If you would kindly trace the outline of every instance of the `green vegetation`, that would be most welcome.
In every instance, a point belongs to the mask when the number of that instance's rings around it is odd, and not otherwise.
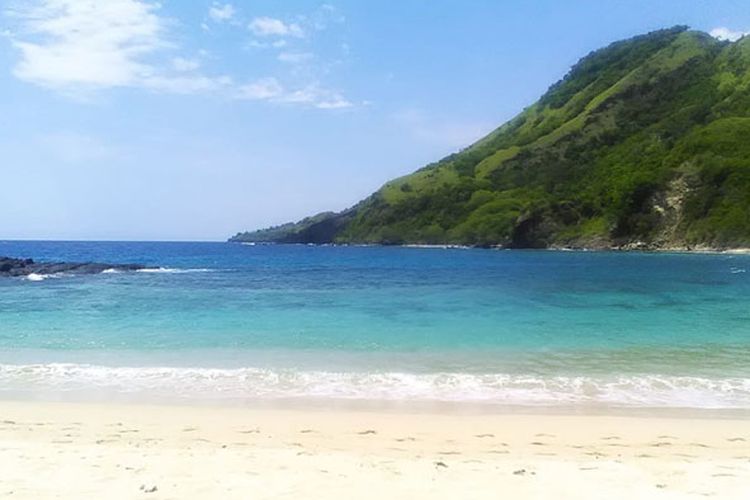
[[[326,241],[393,244],[410,243],[522,247],[575,246],[608,247],[655,247],[704,245],[714,247],[750,246],[750,38],[728,43],[680,26],[618,42],[584,57],[536,103],[471,147],[387,184],[353,208],[340,214],[323,214],[299,223],[236,236],[235,241]]]

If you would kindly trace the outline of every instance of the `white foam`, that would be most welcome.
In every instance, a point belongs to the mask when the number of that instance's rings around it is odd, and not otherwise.
[[[48,274],[34,273],[30,273],[23,278],[29,281],[38,282],[43,281],[50,278],[59,278],[63,276],[63,274]]]
[[[450,373],[356,372],[278,370],[247,367],[234,369],[174,367],[114,367],[93,365],[52,363],[23,365],[0,365],[0,391],[33,392],[61,392],[94,391],[100,394],[126,394],[168,398],[210,400],[242,400],[288,398],[324,398],[396,401],[439,401],[541,406],[580,404],[632,407],[699,408],[750,408],[750,378],[707,378],[683,376],[665,376],[653,374],[604,377],[576,376],[543,377],[532,375]]]
[[[191,273],[210,272],[213,270],[204,268],[188,269],[174,268],[161,267],[157,268],[150,268],[140,269],[136,272],[145,273],[161,273],[172,274]]]

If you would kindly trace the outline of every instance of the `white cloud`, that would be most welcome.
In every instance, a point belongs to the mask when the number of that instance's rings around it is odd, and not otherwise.
[[[276,98],[276,102],[296,104],[307,104],[320,109],[340,109],[354,107],[353,103],[345,98],[339,93],[322,88],[317,85],[310,85],[304,88],[288,92]]]
[[[223,5],[215,2],[209,9],[209,16],[213,21],[218,22],[223,22],[231,20],[235,15],[236,11],[233,5],[228,3]]]
[[[243,85],[238,88],[237,98],[253,100],[268,100],[280,97],[284,93],[284,89],[275,78],[264,78],[252,83]]]
[[[239,99],[262,100],[274,103],[303,105],[320,109],[341,109],[353,107],[353,103],[337,92],[325,89],[317,85],[310,85],[301,89],[291,90],[285,88],[274,78],[264,78],[252,83],[240,86],[235,97]]]
[[[12,38],[12,43],[20,52],[21,58],[12,71],[16,78],[42,86],[68,92],[78,92],[100,88],[125,87],[136,87],[183,93],[188,93],[222,86],[222,80],[203,76],[188,77],[165,74],[153,60],[160,53],[174,48],[167,38],[166,21],[157,15],[158,5],[141,0],[42,0],[32,7],[13,12],[12,16],[20,21],[20,28]]]
[[[334,6],[330,4],[323,4],[314,12],[310,18],[311,23],[314,28],[319,31],[327,29],[330,24],[341,24],[345,22],[345,16]]]
[[[175,57],[172,61],[173,68],[178,71],[183,72],[187,72],[197,70],[200,66],[200,62],[194,59],[189,59],[181,57]]]
[[[719,40],[724,41],[729,41],[734,42],[745,36],[750,35],[750,32],[737,31],[724,27],[718,27],[711,30],[709,34]]]
[[[274,48],[278,49],[286,47],[288,44],[287,40],[283,39],[278,39],[273,41],[268,42],[256,40],[252,40],[248,42],[248,46],[252,48],[265,49],[269,49]]]
[[[281,52],[276,58],[281,62],[292,64],[300,64],[312,60],[315,56],[309,52]]]
[[[164,27],[152,5],[133,0],[112,0],[107,2],[63,0],[45,0],[35,7],[14,13],[22,19],[22,30],[13,40],[13,44],[21,53],[21,60],[14,69],[14,74],[20,79],[51,87],[78,83],[96,86],[126,86],[152,72],[150,67],[143,62],[143,57],[168,45],[162,37]],[[17,38],[29,34],[35,41]]]
[[[320,109],[341,109],[353,107],[354,105],[352,102],[346,99],[339,95],[334,95],[331,99],[327,100],[323,100],[316,103],[316,107]]]
[[[257,36],[265,37],[270,36],[286,37],[288,36],[300,38],[304,36],[302,28],[296,23],[286,23],[281,20],[269,17],[257,17],[252,20],[248,26],[251,32]]]
[[[91,92],[114,88],[138,88],[158,92],[181,94],[214,94],[233,99],[259,100],[275,103],[296,104],[323,109],[338,109],[354,106],[343,95],[315,84],[295,89],[285,88],[276,78],[268,77],[244,83],[225,75],[205,75],[200,70],[200,59],[180,56],[180,47],[172,43],[167,27],[175,24],[159,15],[160,5],[148,0],[39,0],[30,5],[5,14],[18,24],[8,37],[20,56],[12,72],[18,79],[76,97],[85,97]],[[302,28],[295,24],[287,24],[271,18],[256,18],[254,26],[262,36],[303,36]],[[299,63],[314,57],[310,52],[284,52],[277,57],[286,63]],[[280,39],[268,41],[275,48],[281,48]]]

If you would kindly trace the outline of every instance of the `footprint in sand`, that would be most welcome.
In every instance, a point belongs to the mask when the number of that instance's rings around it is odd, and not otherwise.
[[[260,430],[256,428],[256,429],[241,430],[237,432],[244,434],[249,434],[260,433]]]
[[[318,432],[312,429],[304,429],[299,432],[303,434],[312,433],[316,433]]]
[[[522,476],[527,474],[527,473],[531,475],[535,475],[537,474],[533,471],[528,471],[525,469],[519,469],[514,471],[513,470],[513,475],[517,475]]]
[[[477,438],[485,438],[494,437],[494,434],[486,433],[484,434],[478,434],[474,436]]]
[[[396,438],[395,441],[399,442],[403,442],[408,441],[412,442],[416,441],[416,438],[409,436],[402,438]]]
[[[529,443],[534,446],[546,446],[546,443],[536,441],[534,442]]]
[[[650,445],[652,447],[659,447],[672,446],[672,443],[664,441],[660,441],[662,442],[657,442]]]
[[[744,442],[747,440],[741,437],[734,437],[732,438],[727,438],[727,441],[732,442]]]
[[[367,430],[361,431],[356,434],[363,435],[365,435],[376,434],[378,433],[374,430],[370,429]]]

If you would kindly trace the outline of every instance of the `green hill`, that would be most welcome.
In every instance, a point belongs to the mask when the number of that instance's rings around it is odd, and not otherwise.
[[[455,244],[533,248],[556,246],[647,248],[704,246],[718,248],[750,246],[750,37],[733,43],[721,42],[704,33],[676,27],[618,42],[585,56],[536,103],[470,147],[404,177],[389,182],[371,196],[345,212],[322,214],[274,232],[239,233],[231,241],[336,242],[399,244]]]

